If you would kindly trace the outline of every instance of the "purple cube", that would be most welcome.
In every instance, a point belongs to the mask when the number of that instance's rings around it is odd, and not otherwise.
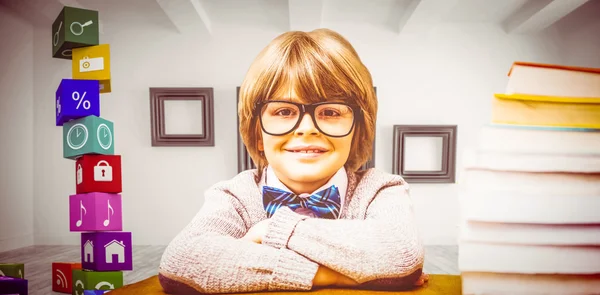
[[[123,227],[122,224],[122,198],[120,194],[97,192],[69,195],[70,229],[71,232],[97,231],[121,231]]]
[[[100,85],[98,80],[88,80],[62,79],[62,80],[56,92],[56,100],[55,104],[56,116],[56,126],[62,126],[65,122],[91,115],[100,116]]]
[[[132,257],[132,241],[131,232],[89,232],[81,234],[81,248],[82,268],[87,270],[98,271],[118,271],[133,270]]]
[[[24,279],[16,278],[12,277],[0,276],[0,294],[9,294],[24,295],[28,295],[28,280]]]

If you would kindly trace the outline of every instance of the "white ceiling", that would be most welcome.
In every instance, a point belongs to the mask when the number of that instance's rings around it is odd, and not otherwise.
[[[134,23],[156,23],[172,27],[182,33],[204,31],[213,34],[216,28],[230,26],[260,27],[281,30],[309,30],[332,23],[347,23],[376,26],[395,32],[417,28],[443,21],[456,22],[483,22],[501,25],[509,33],[535,33],[547,28],[567,16],[596,10],[600,19],[600,0],[0,0],[0,4],[16,12],[35,25],[47,26],[52,23],[64,5],[96,10],[101,12],[100,22],[105,24],[129,22]],[[101,33],[107,26],[101,26]]]

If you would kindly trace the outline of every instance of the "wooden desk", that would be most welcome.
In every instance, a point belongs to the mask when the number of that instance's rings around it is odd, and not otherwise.
[[[273,292],[251,293],[242,293],[247,294],[263,295],[267,294],[271,295],[316,294],[358,295],[383,294],[418,295],[461,295],[461,280],[459,275],[450,275],[430,274],[429,282],[424,286],[411,291],[396,292],[384,291],[357,290],[347,289],[321,289],[312,291],[290,292]],[[165,295],[156,275],[149,278],[133,284],[127,285],[107,293],[111,295],[129,295],[133,294],[156,295]]]

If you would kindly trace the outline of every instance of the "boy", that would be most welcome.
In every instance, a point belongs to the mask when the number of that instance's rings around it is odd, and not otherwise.
[[[189,225],[170,243],[162,257],[159,272],[160,282],[167,293],[182,294],[250,292],[285,290],[310,290],[316,287],[333,287],[338,286],[379,290],[400,289],[423,284],[428,277],[422,273],[424,252],[413,214],[407,184],[401,177],[372,169],[356,171],[370,156],[375,130],[377,103],[370,74],[348,41],[332,30],[321,29],[310,32],[287,32],[274,39],[259,55],[251,66],[241,86],[239,108],[240,134],[258,169],[244,171],[230,180],[217,183],[205,192],[205,203]]]

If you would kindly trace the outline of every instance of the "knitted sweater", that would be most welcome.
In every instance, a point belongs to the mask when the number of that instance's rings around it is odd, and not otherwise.
[[[341,217],[337,220],[312,218],[296,213],[285,207],[280,208],[273,216],[262,245],[241,239],[253,225],[267,218],[263,205],[256,169],[242,172],[230,180],[218,182],[205,192],[205,203],[193,219],[173,240],[166,248],[159,265],[159,280],[166,293],[181,294],[226,293],[295,290],[310,290],[319,265],[323,265],[360,283],[358,287],[377,290],[404,289],[419,278],[424,262],[424,248],[416,226],[407,183],[399,176],[372,169],[348,174],[348,185]]]

